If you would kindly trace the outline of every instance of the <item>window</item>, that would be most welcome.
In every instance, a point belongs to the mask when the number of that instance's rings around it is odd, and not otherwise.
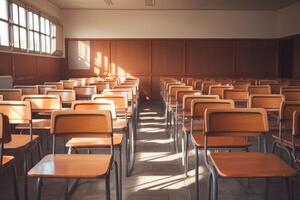
[[[26,5],[21,4],[17,3],[13,3],[8,0],[0,0],[0,47],[6,47],[12,50],[20,50],[30,52],[40,53],[47,54],[53,54],[56,50],[56,25],[48,17],[44,16],[37,12],[27,8]]]
[[[8,12],[8,4],[7,0],[0,0],[0,45],[3,46],[9,46],[9,29]]]

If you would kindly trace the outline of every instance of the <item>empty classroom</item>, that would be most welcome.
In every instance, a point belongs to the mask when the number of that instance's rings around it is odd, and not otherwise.
[[[300,200],[300,0],[0,0],[0,200],[212,200]]]

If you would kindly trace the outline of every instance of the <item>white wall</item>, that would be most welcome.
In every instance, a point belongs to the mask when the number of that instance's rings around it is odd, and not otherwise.
[[[64,29],[64,37],[69,38],[276,38],[276,21],[277,13],[274,11],[180,11],[176,10],[172,11],[162,11],[154,10],[150,11],[130,10],[62,10],[62,21]]]
[[[277,31],[277,36],[279,37],[283,37],[291,35],[300,34],[300,2],[298,2],[296,3],[291,5],[278,11]]]

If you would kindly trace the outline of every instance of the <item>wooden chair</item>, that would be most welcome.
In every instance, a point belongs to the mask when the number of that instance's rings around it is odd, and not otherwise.
[[[285,100],[288,101],[300,101],[300,88],[298,89],[285,89],[281,88],[282,90],[281,89],[281,94],[285,96]]]
[[[277,80],[258,80],[258,85],[268,85],[273,84],[277,84],[280,82]]]
[[[289,178],[296,175],[296,171],[288,166],[286,163],[274,155],[269,153],[263,152],[215,152],[208,154],[208,138],[213,137],[218,138],[226,136],[233,137],[239,137],[243,136],[250,137],[254,137],[263,136],[265,149],[266,152],[266,134],[269,130],[267,115],[265,110],[260,108],[255,108],[251,109],[247,108],[241,108],[237,109],[207,109],[204,116],[204,151],[205,161],[212,176],[209,178],[209,194],[211,188],[211,177],[213,183],[213,200],[218,200],[218,177],[227,178],[266,178],[266,198],[268,194],[268,178],[285,178],[287,185],[287,195],[290,195]]]
[[[247,90],[249,86],[250,85],[251,85],[248,81],[246,82],[236,82],[232,84],[233,88],[236,90]]]
[[[14,88],[17,89],[21,89],[22,91],[22,95],[37,95],[39,93],[38,88],[38,86],[36,85],[15,85]]]
[[[98,94],[102,93],[105,89],[109,89],[110,87],[109,83],[107,82],[102,82],[101,81],[97,82],[89,83],[89,85],[94,86],[98,87],[97,88],[97,92]]]
[[[209,89],[209,93],[207,94],[212,95],[217,95],[221,98],[219,99],[223,99],[223,91],[226,89],[233,89],[233,87],[229,85],[211,85]]]
[[[182,134],[181,140],[182,146],[181,144],[182,156],[182,163],[184,166],[184,160],[187,150],[188,152],[188,150],[184,148],[190,146],[188,145],[189,141],[188,142],[189,136],[189,132],[187,131],[185,131],[186,123],[190,121],[191,115],[191,108],[192,102],[193,100],[210,99],[219,99],[219,96],[217,95],[185,95],[183,98],[183,102],[182,111],[183,109],[182,116],[182,120],[181,124],[182,124],[181,134]],[[178,141],[178,137],[176,140]],[[178,143],[177,145],[179,145]]]
[[[51,90],[46,90],[46,95],[58,95],[60,96],[63,107],[70,107],[72,102],[76,100],[76,97],[75,90],[56,89],[49,89]]]
[[[201,90],[202,94],[207,95],[209,94],[209,90],[212,85],[220,85],[220,84],[213,81],[206,81],[202,82],[202,89]]]
[[[191,115],[190,122],[184,127],[184,131],[190,132],[191,138],[195,148],[195,152],[196,160],[195,167],[196,171],[195,176],[195,189],[196,199],[199,199],[199,156],[198,151],[204,148],[204,133],[203,135],[204,127],[204,122],[203,124],[205,110],[211,108],[215,109],[218,108],[234,108],[234,104],[233,100],[225,100],[203,99],[192,100],[191,111]],[[243,149],[247,149],[250,145],[244,137],[219,137],[221,138],[208,137],[207,147],[213,149],[238,149],[242,148]],[[188,154],[186,151],[185,158],[185,172],[187,176],[189,163],[188,160]]]
[[[271,83],[269,84],[271,89],[271,94],[280,94],[280,91],[282,87],[284,87],[288,86],[287,83]]]
[[[293,160],[296,165],[295,165],[298,170],[300,169],[300,161],[299,152],[300,148],[299,144],[300,140],[300,121],[300,111],[294,111],[293,116],[293,120],[292,137],[292,154]]]
[[[54,85],[58,88],[56,89],[63,89],[63,83],[61,82],[45,82],[44,85]]]
[[[97,94],[97,87],[95,86],[91,86],[92,85],[88,86],[74,86],[75,93],[76,95],[76,99],[81,100],[85,99],[88,100],[90,99],[92,95]]]
[[[38,94],[43,95],[46,93],[46,90],[53,89],[58,89],[57,86],[58,85],[37,85],[38,87]]]
[[[292,151],[292,134],[291,134],[293,126],[293,113],[296,111],[300,111],[300,101],[293,101],[287,102],[289,101],[283,101],[281,105],[279,117],[279,122],[278,133],[273,133],[272,135],[273,141],[272,148],[272,152],[275,152],[277,148],[283,150],[288,154],[289,158],[289,163],[292,164],[293,158],[291,153]],[[297,145],[300,145],[300,143],[297,142]]]
[[[20,101],[2,101],[0,104],[0,113],[4,114],[9,118],[9,122],[12,126],[21,125],[25,125],[29,126],[29,134],[11,134],[11,141],[5,144],[3,148],[5,152],[11,155],[16,155],[14,154],[22,153],[23,159],[23,164],[24,182],[23,187],[24,185],[24,198],[27,199],[27,178],[26,174],[28,170],[27,162],[28,160],[28,153],[34,150],[34,147],[37,147],[38,152],[38,157],[41,157],[41,149],[39,141],[38,143],[39,136],[32,134],[32,125],[31,106],[30,102]]]
[[[78,85],[77,81],[73,80],[62,80],[60,81],[61,83],[62,81],[63,89],[67,90],[71,90],[75,88],[74,87]]]
[[[0,101],[3,101],[3,95],[0,95]]]
[[[22,90],[20,89],[0,89],[0,95],[4,96],[3,97],[3,100],[6,101],[20,101],[22,96]]]
[[[34,166],[28,173],[28,177],[33,177],[38,179],[37,184],[37,199],[41,199],[41,193],[42,181],[47,178],[82,179],[92,179],[105,178],[106,190],[106,199],[110,200],[110,173],[113,164],[115,168],[115,182],[117,197],[119,199],[119,187],[118,167],[117,162],[114,161],[114,152],[113,147],[114,141],[112,127],[112,120],[110,111],[83,111],[65,110],[63,111],[54,111],[51,118],[51,133],[53,136],[53,154],[47,155]],[[105,140],[110,141],[110,154],[93,155],[75,154],[55,154],[56,138],[102,138]]]
[[[271,89],[269,85],[249,85],[247,91],[248,89],[249,95],[254,94],[271,94]]]
[[[237,107],[246,107],[246,102],[247,104],[249,94],[247,90],[239,89],[227,89],[223,90],[223,98],[226,99],[230,99],[234,100],[235,103]]]
[[[116,132],[123,131],[127,138],[127,124],[125,120],[121,119],[117,119],[116,108],[114,100],[99,100],[97,101],[74,101],[72,104],[72,109],[77,111],[90,110],[107,110],[111,112],[113,123],[113,131]],[[88,149],[93,148],[110,148],[110,142],[105,139],[101,138],[93,138],[95,139],[87,138],[73,138],[66,143],[66,147],[70,148],[68,150],[75,149],[84,148]],[[120,172],[119,170],[120,178],[120,189],[122,192],[122,148],[123,134],[115,133],[113,134],[114,140],[114,147],[119,150],[119,162]],[[127,151],[128,153],[127,145],[125,145],[126,157],[126,173],[128,170],[128,166]]]
[[[118,132],[120,131],[121,132],[125,133],[126,139],[125,146],[127,159],[126,174],[128,177],[131,173],[133,168],[134,161],[134,157],[135,147],[134,149],[135,143],[135,139],[133,131],[130,131],[130,128],[127,115],[128,107],[127,95],[103,95],[97,94],[99,95],[93,95],[92,97],[92,101],[100,102],[105,101],[114,101],[116,107],[116,111],[117,117],[114,124],[114,130]]]
[[[3,146],[7,143],[11,142],[12,139],[10,134],[11,134],[10,126],[8,117],[1,113],[0,114],[0,172],[10,172],[12,177],[12,182],[14,193],[14,198],[15,200],[19,200],[19,196],[17,180],[16,169],[16,161],[14,157],[14,156],[3,155]]]

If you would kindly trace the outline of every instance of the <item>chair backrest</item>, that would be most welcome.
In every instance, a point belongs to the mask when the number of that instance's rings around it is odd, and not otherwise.
[[[258,84],[261,85],[278,84],[280,82],[277,80],[258,80]]]
[[[20,101],[22,96],[22,90],[20,89],[0,89],[0,95],[4,96],[3,97],[3,100],[6,101]]]
[[[289,80],[288,83],[289,86],[300,86],[300,80]]]
[[[57,86],[58,85],[38,85],[38,93],[42,95],[44,95],[46,92],[46,90],[53,89],[58,89]]]
[[[57,89],[63,89],[63,83],[61,82],[44,82],[44,85],[56,85]]]
[[[11,131],[9,123],[9,119],[5,114],[1,113],[0,114],[0,151],[1,161],[2,161],[2,153],[3,153],[2,150],[3,146],[2,145],[11,141]],[[0,163],[0,167],[2,163],[3,162],[1,162]]]
[[[286,87],[287,85],[287,83],[272,83],[268,84],[270,85],[272,95],[273,94],[280,94],[281,89],[282,87]]]
[[[92,85],[88,86],[74,86],[75,93],[78,98],[84,98],[89,97],[89,99],[92,95],[97,94],[97,87],[95,86],[91,86]]]
[[[231,99],[235,101],[247,101],[248,99],[249,94],[247,90],[237,89],[226,89],[224,90],[223,91],[223,98],[226,99]]]
[[[10,124],[31,124],[32,117],[31,110],[31,106],[30,102],[26,101],[0,101],[0,113],[2,113],[6,115],[9,119]]]
[[[200,80],[195,80],[193,83],[193,88],[196,90],[201,90],[202,88],[202,81]]]
[[[103,92],[104,95],[125,95],[127,96],[127,100],[131,102],[133,98],[133,93],[132,89],[105,89]]]
[[[116,109],[115,102],[112,100],[99,100],[95,101],[73,101],[72,104],[72,109],[75,110],[106,110],[110,111],[113,119],[116,119]]]
[[[263,108],[267,110],[268,111],[279,111],[282,103],[284,100],[284,96],[279,94],[260,95],[256,94],[258,95],[251,95],[249,96],[248,107],[251,108]]]
[[[223,91],[226,89],[233,89],[233,87],[229,85],[211,85],[209,89],[209,95],[219,95],[220,98],[223,99]]]
[[[280,121],[283,122],[287,123],[287,124],[291,123],[294,111],[300,111],[300,101],[283,101],[281,105],[279,117],[280,117]]]
[[[267,118],[267,114],[265,110],[261,108],[236,108],[232,109],[207,109],[204,116],[205,128],[204,133],[208,136],[255,136],[267,133],[269,131],[269,127]]]
[[[300,111],[294,111],[293,114],[293,122],[292,135],[296,137],[299,137],[300,135]]]
[[[71,102],[76,100],[76,98],[75,91],[73,90],[57,89],[49,89],[51,90],[46,90],[46,94],[49,95],[59,95],[61,98],[62,103],[71,103]]]
[[[113,88],[115,89],[132,89],[132,94],[135,96],[137,93],[137,89],[136,85],[118,85]]]
[[[63,85],[63,89],[72,89],[76,86],[78,85],[76,80],[61,80],[60,83],[61,81]]]
[[[0,95],[0,101],[3,101],[3,95]]]
[[[204,93],[205,95],[209,94],[209,90],[210,86],[214,85],[218,85],[220,84],[213,82],[215,81],[207,81],[209,82],[205,81],[203,82],[202,83],[202,90],[201,90],[203,95]]]
[[[59,111],[53,111],[51,118],[51,123],[50,133],[57,137],[74,138],[89,138],[106,137],[110,136],[112,141],[112,119],[110,111],[88,110],[89,111],[67,110],[63,110]],[[52,151],[55,152],[55,147]],[[55,143],[55,139],[53,142]]]
[[[211,108],[233,108],[235,107],[234,102],[233,100],[228,100],[210,99],[193,99],[191,105],[191,114],[192,118],[203,118],[205,110]]]
[[[169,92],[169,96],[174,99],[176,99],[176,95],[177,91],[188,90],[192,90],[193,88],[192,86],[178,85],[173,85],[172,87],[171,85]]]
[[[28,101],[32,104],[31,105],[32,112],[51,112],[55,110],[61,110],[62,108],[62,104],[61,99],[59,95],[23,95],[22,97],[22,101]]]
[[[87,78],[86,80],[86,84],[89,85],[99,82],[101,80],[97,77],[90,77],[92,78]]]
[[[104,91],[102,90],[109,89],[110,88],[110,84],[107,82],[92,82],[94,83],[90,83],[89,85],[96,86],[97,87],[97,91],[98,93],[102,93]]]
[[[125,95],[103,95],[99,94],[97,95],[93,95],[91,99],[94,101],[96,101],[111,100],[115,102],[115,104],[117,111],[123,111],[128,109],[128,103],[127,96]]]
[[[187,89],[189,90],[179,90],[176,92],[176,96],[175,98],[178,104],[182,104],[183,102],[183,97],[186,95],[201,95],[201,91],[199,90],[191,90]]]
[[[109,88],[112,89],[116,86],[118,85],[118,81],[116,80],[105,80],[104,82],[109,84]]]
[[[249,85],[251,84],[248,82],[236,82],[232,84],[233,88],[239,90],[247,90]]]
[[[249,95],[254,94],[271,94],[271,89],[269,85],[249,85],[248,88]]]
[[[285,96],[285,100],[288,101],[300,101],[300,89],[282,89],[281,92],[281,94]]]
[[[185,95],[183,98],[183,102],[182,107],[185,112],[190,112],[191,110],[192,100],[201,99],[219,99],[219,96],[217,95]]]
[[[22,95],[37,95],[39,93],[38,88],[38,86],[36,85],[15,85],[14,88],[17,89],[21,89],[22,91]]]

